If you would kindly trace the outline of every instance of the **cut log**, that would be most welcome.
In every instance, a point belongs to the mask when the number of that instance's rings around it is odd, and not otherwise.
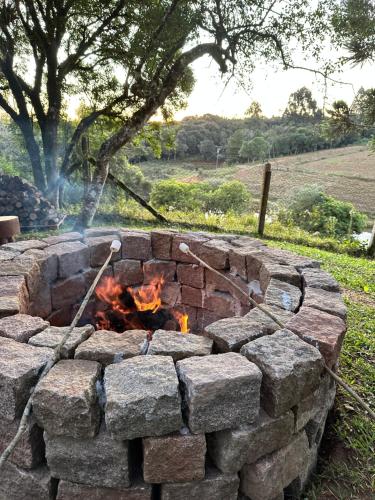
[[[17,216],[0,216],[0,240],[3,244],[13,240],[15,236],[20,233],[20,227],[19,220]]]

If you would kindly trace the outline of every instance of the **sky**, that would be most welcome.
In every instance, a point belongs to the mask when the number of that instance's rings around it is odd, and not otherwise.
[[[176,113],[175,118],[180,119],[185,116],[200,115],[207,113],[230,117],[243,117],[245,111],[254,99],[261,104],[264,116],[282,115],[287,103],[290,94],[303,86],[310,88],[320,107],[322,107],[324,98],[324,78],[308,71],[302,70],[286,70],[260,66],[248,77],[252,88],[246,92],[234,79],[225,87],[225,80],[221,79],[215,63],[206,57],[194,62],[193,69],[196,79],[196,85],[188,100],[188,105],[186,109]],[[347,64],[342,72],[331,76],[338,80],[350,83],[350,85],[342,85],[327,81],[327,105],[338,99],[342,99],[351,104],[356,91],[362,86],[366,88],[375,87],[375,65],[367,64],[363,66],[352,67]],[[313,68],[317,67],[316,63],[304,62],[303,66]]]

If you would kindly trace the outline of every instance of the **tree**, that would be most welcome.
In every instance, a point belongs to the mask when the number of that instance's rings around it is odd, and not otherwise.
[[[309,118],[313,118],[317,116],[318,109],[316,100],[313,98],[312,93],[307,87],[302,87],[295,92],[291,94],[289,98],[287,107],[284,112],[284,116],[296,121],[303,119]]]
[[[258,136],[250,140],[243,141],[239,154],[241,158],[245,159],[249,162],[251,160],[264,160],[268,156],[270,149],[270,144],[262,137]]]
[[[131,0],[109,0],[105,2],[98,0],[50,0],[43,2],[28,0],[4,0],[0,9],[0,56],[1,84],[0,105],[17,124],[22,132],[32,165],[36,184],[57,202],[57,187],[60,179],[67,175],[71,154],[81,135],[100,115],[117,116],[121,122],[116,130],[103,141],[96,156],[91,188],[87,190],[78,224],[84,226],[90,224],[97,208],[113,156],[124,146],[128,144],[159,109],[165,117],[170,117],[173,110],[182,105],[193,84],[190,65],[197,59],[207,54],[215,61],[223,74],[235,70],[239,78],[243,78],[261,57],[267,61],[281,60],[285,68],[293,66],[288,47],[289,40],[298,41],[301,50],[316,48],[327,24],[325,7],[329,0],[322,0],[317,7],[298,0],[288,2],[269,0],[260,3],[242,0],[234,3],[229,0]],[[78,94],[90,104],[88,114],[82,118],[70,138],[63,156],[59,157],[58,133],[67,96],[73,93]],[[40,132],[43,147],[37,143]],[[35,67],[34,74],[30,74],[30,67]],[[32,58],[33,64],[23,64]],[[34,127],[33,116],[38,126]]]
[[[245,112],[245,116],[252,118],[260,119],[263,115],[261,106],[259,102],[257,101],[253,101]]]
[[[216,156],[216,146],[214,142],[210,139],[205,139],[199,143],[199,150],[201,154],[205,160],[211,160],[215,158]]]
[[[229,161],[233,161],[237,160],[240,156],[240,151],[243,143],[250,140],[252,134],[250,130],[242,128],[237,130],[229,137],[227,145],[227,157]],[[247,157],[247,155],[244,156]]]

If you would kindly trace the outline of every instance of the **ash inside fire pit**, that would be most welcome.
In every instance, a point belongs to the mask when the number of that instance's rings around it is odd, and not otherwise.
[[[86,309],[83,323],[90,326],[76,328],[60,360],[42,380],[34,393],[33,416],[18,447],[12,455],[0,480],[0,499],[28,498],[50,500],[57,490],[56,500],[103,498],[125,498],[173,500],[197,499],[236,500],[243,497],[253,500],[273,500],[293,491],[298,497],[315,467],[327,415],[335,397],[335,386],[323,370],[323,360],[334,369],[345,334],[345,309],[336,281],[319,268],[318,262],[280,250],[270,249],[261,242],[248,237],[162,231],[148,232],[98,228],[81,233],[69,233],[44,240],[14,243],[1,247],[10,257],[0,264],[0,445],[1,451],[14,435],[31,389],[70,323],[106,257],[113,238],[121,239],[122,251],[114,256]],[[181,243],[187,243],[191,250],[286,323],[284,330],[258,309],[251,309],[246,298],[220,277],[197,264],[194,259],[178,250]]]

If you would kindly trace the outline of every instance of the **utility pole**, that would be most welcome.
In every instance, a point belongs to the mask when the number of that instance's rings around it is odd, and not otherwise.
[[[217,174],[219,160],[219,156],[220,152],[223,148],[223,146],[216,146],[216,160],[215,171]]]

